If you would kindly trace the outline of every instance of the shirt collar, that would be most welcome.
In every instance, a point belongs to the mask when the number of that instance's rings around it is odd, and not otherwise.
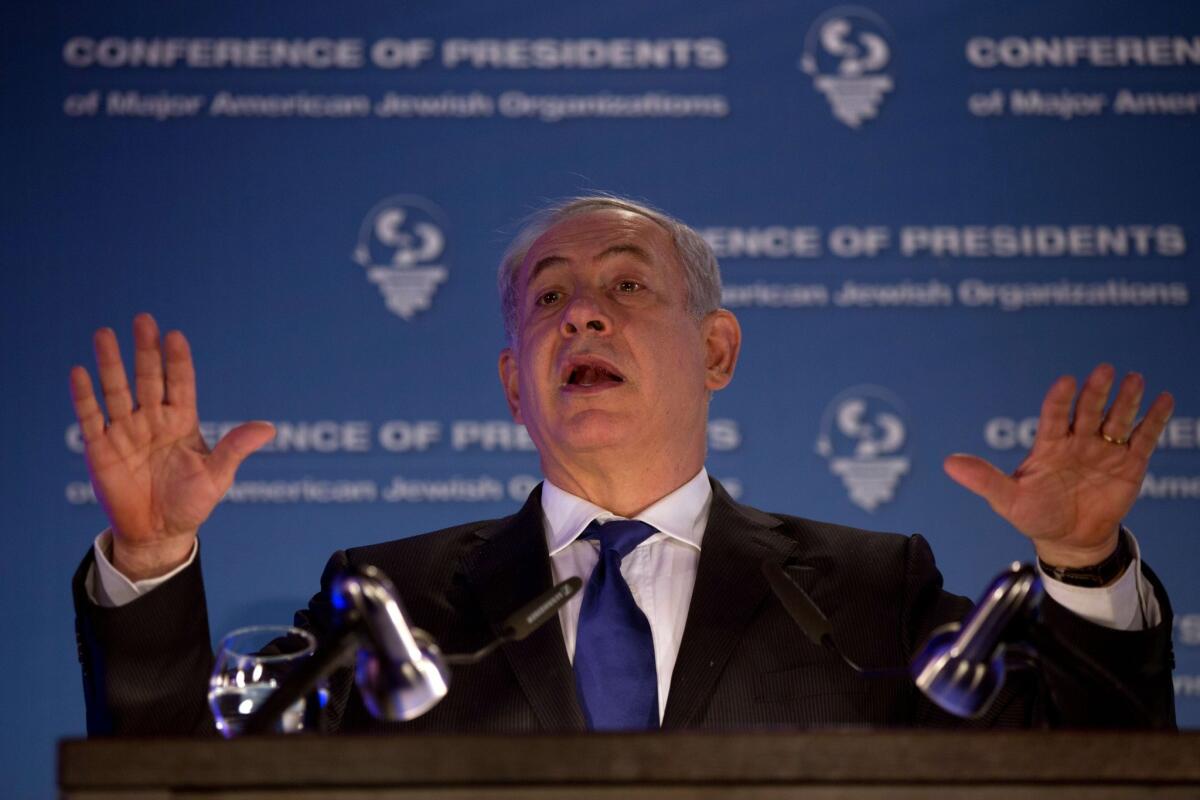
[[[667,536],[699,550],[703,536],[712,499],[712,489],[704,467],[692,479],[633,517],[647,523]],[[543,484],[541,500],[549,553],[553,556],[571,544],[594,519],[604,521],[623,518],[584,499],[565,491],[547,480]]]

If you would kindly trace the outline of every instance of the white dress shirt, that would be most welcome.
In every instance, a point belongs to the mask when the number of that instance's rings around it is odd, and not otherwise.
[[[634,517],[658,530],[622,560],[621,571],[638,606],[646,615],[651,628],[656,663],[660,720],[664,713],[673,670],[685,626],[712,497],[707,471],[703,467],[696,476]],[[1055,601],[1093,623],[1119,630],[1140,630],[1160,623],[1162,614],[1152,588],[1141,574],[1139,546],[1130,534],[1134,562],[1117,581],[1105,587],[1089,588],[1067,585],[1043,574],[1045,590]],[[542,492],[543,524],[555,583],[577,576],[586,583],[599,557],[599,544],[593,540],[579,540],[580,535],[592,520],[624,519],[545,480]],[[94,540],[95,566],[86,577],[86,588],[92,600],[103,607],[123,606],[185,569],[196,558],[196,546],[187,562],[164,576],[132,582],[112,567],[108,554],[111,548],[111,533],[106,530]],[[573,661],[579,612],[582,601],[581,591],[558,611],[568,657]]]

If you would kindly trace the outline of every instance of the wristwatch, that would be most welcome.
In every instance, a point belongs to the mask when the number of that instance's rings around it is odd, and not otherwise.
[[[1051,565],[1039,559],[1039,564],[1042,571],[1052,578],[1068,585],[1094,588],[1106,585],[1117,579],[1133,561],[1133,555],[1128,543],[1128,536],[1123,526],[1119,533],[1118,543],[1114,552],[1101,562],[1095,565],[1083,567],[1060,567]]]

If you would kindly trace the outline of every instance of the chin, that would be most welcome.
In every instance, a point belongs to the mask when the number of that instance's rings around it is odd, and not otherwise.
[[[638,430],[627,419],[609,412],[591,410],[574,415],[559,432],[559,441],[569,449],[580,452],[592,451],[630,444],[638,440]]]

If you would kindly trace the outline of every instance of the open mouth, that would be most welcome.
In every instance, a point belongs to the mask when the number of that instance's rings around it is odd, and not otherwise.
[[[625,379],[616,369],[605,363],[590,359],[579,359],[569,363],[562,376],[562,387],[573,387],[586,388],[599,387],[624,383]]]

